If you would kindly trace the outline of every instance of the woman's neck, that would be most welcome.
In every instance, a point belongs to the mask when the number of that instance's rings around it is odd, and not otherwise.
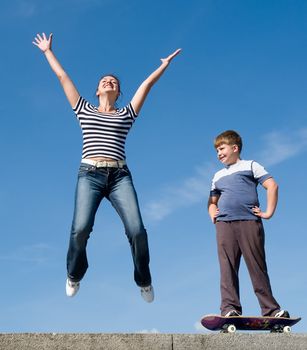
[[[114,105],[115,104],[115,100],[114,102],[107,98],[100,97],[99,100],[99,104],[98,111],[103,112],[107,112],[111,113],[115,111],[116,109]]]

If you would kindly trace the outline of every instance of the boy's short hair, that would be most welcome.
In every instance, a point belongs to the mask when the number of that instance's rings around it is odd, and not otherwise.
[[[222,144],[233,145],[237,145],[239,149],[239,152],[241,152],[242,148],[243,145],[241,136],[235,131],[233,130],[228,130],[223,132],[216,137],[214,141],[214,147],[217,148]]]

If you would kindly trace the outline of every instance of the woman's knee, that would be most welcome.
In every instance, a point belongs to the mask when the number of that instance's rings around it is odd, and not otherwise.
[[[71,239],[72,243],[76,246],[81,247],[85,246],[88,239],[92,230],[92,227],[88,225],[82,225],[78,224],[80,225],[74,225],[72,226],[71,235]]]

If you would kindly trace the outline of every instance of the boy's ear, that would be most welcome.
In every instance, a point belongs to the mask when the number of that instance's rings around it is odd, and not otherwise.
[[[234,152],[238,152],[239,154],[239,149],[238,145],[234,144],[233,147]]]

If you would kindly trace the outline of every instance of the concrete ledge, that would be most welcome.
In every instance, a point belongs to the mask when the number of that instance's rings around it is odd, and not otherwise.
[[[218,333],[206,334],[79,334],[64,334],[14,333],[12,334],[0,334],[0,349],[4,350],[104,350],[205,350],[209,349],[224,350],[234,349],[243,350],[264,350],[268,349],[273,350],[307,350],[307,335],[303,334],[279,334],[257,333],[219,334]]]
[[[38,334],[29,333],[25,334],[0,334],[0,349],[3,350],[114,350],[128,350],[132,349],[143,350],[154,350],[158,349],[165,350],[172,350],[172,336],[165,334],[79,334]]]
[[[183,350],[187,349],[192,350],[205,350],[209,349],[220,350],[288,350],[307,350],[307,335],[291,334],[281,334],[259,333],[243,333],[229,334],[211,333],[213,334],[199,335],[187,334],[177,335],[173,335],[173,350]]]

